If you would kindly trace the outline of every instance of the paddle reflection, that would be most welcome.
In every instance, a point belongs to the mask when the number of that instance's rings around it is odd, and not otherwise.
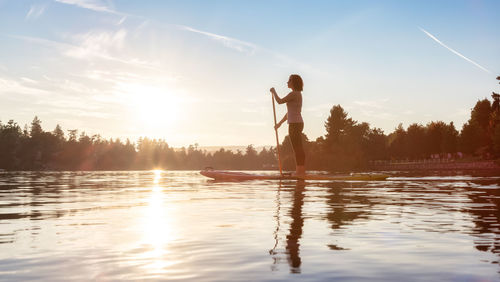
[[[293,187],[293,192],[292,196],[293,203],[290,212],[291,220],[290,228],[286,237],[286,245],[285,247],[287,260],[290,268],[290,273],[301,273],[301,268],[300,245],[299,241],[302,235],[302,231],[304,223],[304,219],[302,213],[302,209],[304,201],[305,181],[297,181],[295,187]],[[277,193],[276,204],[277,208],[275,217],[277,222],[275,232],[274,230],[275,245],[269,252],[273,258],[273,264],[271,268],[273,271],[278,270],[276,266],[280,261],[279,252],[276,250],[279,245],[279,237],[281,217],[280,219],[281,205],[282,187],[280,182]]]
[[[300,273],[301,260],[300,253],[300,245],[299,241],[302,235],[302,231],[304,223],[304,219],[302,213],[302,209],[304,201],[305,181],[297,181],[293,196],[293,205],[291,211],[292,222],[290,226],[289,234],[287,235],[286,246],[288,262],[292,273]]]

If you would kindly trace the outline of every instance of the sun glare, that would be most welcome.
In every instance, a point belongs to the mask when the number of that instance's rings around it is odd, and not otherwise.
[[[156,131],[160,131],[170,129],[177,123],[180,112],[180,97],[173,91],[164,87],[160,87],[134,84],[132,85],[127,85],[125,92],[127,96],[127,103],[134,115],[134,119],[147,129]]]
[[[155,175],[154,179],[153,181],[155,185],[157,185],[158,184],[161,177],[162,171],[160,169],[157,169],[153,170],[153,171]],[[156,189],[157,186],[155,186]]]
[[[149,251],[141,255],[141,258],[146,260],[150,263],[145,264],[144,267],[152,271],[160,273],[165,272],[169,266],[176,263],[176,262],[168,258],[168,254],[172,252],[169,248],[172,241],[176,240],[177,237],[175,225],[175,211],[172,205],[168,205],[167,198],[163,187],[160,182],[163,170],[154,169],[153,183],[142,218],[142,225],[140,229],[143,234],[141,242],[143,246],[148,248]]]

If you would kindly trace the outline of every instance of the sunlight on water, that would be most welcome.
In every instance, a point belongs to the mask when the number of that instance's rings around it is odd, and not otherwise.
[[[163,259],[169,253],[168,248],[169,242],[174,239],[174,227],[171,219],[175,218],[175,213],[166,206],[163,197],[163,190],[159,183],[161,176],[161,170],[156,170],[154,175],[153,186],[147,202],[147,206],[142,217],[143,226],[139,229],[143,231],[143,237],[140,244],[151,247],[150,251],[143,254],[142,259],[148,259],[151,263],[145,267],[150,270],[158,274],[173,263]]]
[[[214,182],[201,176],[195,171],[155,171],[134,172],[0,172],[0,280],[148,280],[245,281],[268,280],[348,280],[413,281],[471,280],[498,281],[500,277],[500,177],[489,175],[426,175],[398,174],[382,182],[344,181],[282,181]]]

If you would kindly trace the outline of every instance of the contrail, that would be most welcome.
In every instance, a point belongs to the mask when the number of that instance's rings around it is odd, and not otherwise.
[[[483,70],[489,73],[491,73],[489,70],[483,67],[477,63],[466,57],[453,49],[449,47],[434,36],[422,28],[420,27],[418,28],[432,39],[455,54],[462,58],[478,67]]]
[[[188,26],[180,25],[175,25],[178,27],[183,30],[184,30],[204,35],[216,40],[220,41],[226,46],[237,50],[241,52],[246,52],[252,54],[259,48],[254,44],[225,36],[204,31],[198,30]]]

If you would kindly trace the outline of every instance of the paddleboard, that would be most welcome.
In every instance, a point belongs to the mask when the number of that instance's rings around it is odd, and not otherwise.
[[[207,169],[200,171],[200,174],[212,179],[217,180],[233,181],[256,180],[325,180],[343,180],[348,181],[348,180],[371,181],[382,181],[388,178],[390,176],[383,174],[361,174],[339,175],[310,174],[299,177],[291,175],[267,174],[250,173],[230,171],[220,170]]]

